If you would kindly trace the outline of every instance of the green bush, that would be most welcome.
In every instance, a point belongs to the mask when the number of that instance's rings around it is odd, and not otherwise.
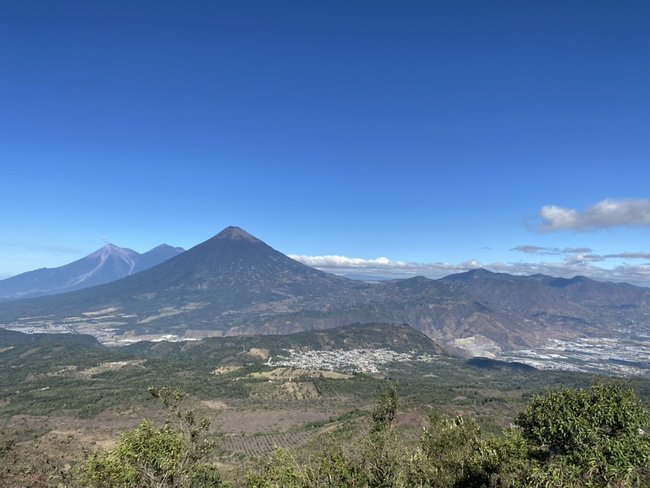
[[[151,395],[161,400],[171,413],[164,425],[156,426],[148,420],[142,421],[138,427],[122,434],[116,447],[110,450],[93,453],[85,464],[78,469],[74,477],[74,485],[92,488],[163,488],[202,488],[223,486],[216,468],[204,461],[214,449],[214,444],[200,438],[209,428],[209,421],[205,419],[198,421],[193,411],[183,410],[181,406],[185,394],[177,390],[149,388]]]
[[[650,423],[650,415],[633,391],[612,383],[595,384],[590,390],[561,389],[533,398],[515,420],[522,430],[522,435],[530,445],[532,458],[536,464],[530,475],[531,483],[543,485],[555,482],[575,486],[650,486],[650,437],[646,431]]]
[[[560,389],[532,398],[516,419],[516,425],[490,437],[484,436],[476,420],[464,417],[447,418],[433,414],[416,447],[398,441],[394,425],[399,408],[396,391],[391,387],[385,391],[353,444],[325,444],[319,453],[306,459],[289,450],[276,450],[272,455],[251,467],[237,484],[249,488],[396,488],[419,487],[443,488],[502,487],[650,487],[650,437],[646,432],[650,423],[650,415],[633,391],[612,383],[596,384],[589,390]],[[217,469],[205,461],[214,446],[200,439],[210,423],[196,419],[193,412],[181,409],[183,393],[168,389],[151,389],[152,395],[160,399],[172,413],[166,424],[158,427],[145,420],[135,429],[123,434],[116,448],[94,454],[79,471],[77,480],[82,487],[195,487],[222,486]]]

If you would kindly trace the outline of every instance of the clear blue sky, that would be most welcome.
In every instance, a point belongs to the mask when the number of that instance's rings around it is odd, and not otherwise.
[[[526,272],[541,262],[552,267],[539,270],[569,274],[583,267],[590,275],[616,269],[638,283],[650,277],[650,149],[650,3],[642,1],[449,2],[401,1],[258,1],[5,1],[0,4],[0,276],[67,263],[101,247],[105,240],[142,252],[162,242],[189,248],[230,225],[241,226],[283,252],[310,257],[329,255],[369,259],[382,256],[407,263],[445,263],[461,270],[471,260],[496,269]]]

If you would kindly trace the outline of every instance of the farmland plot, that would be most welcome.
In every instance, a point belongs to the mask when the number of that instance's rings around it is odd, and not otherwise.
[[[243,454],[249,457],[257,457],[262,456],[277,448],[295,448],[305,443],[316,434],[315,432],[305,431],[299,431],[297,432],[279,433],[263,435],[245,435],[229,436],[224,438],[221,445],[226,451],[234,453]]]

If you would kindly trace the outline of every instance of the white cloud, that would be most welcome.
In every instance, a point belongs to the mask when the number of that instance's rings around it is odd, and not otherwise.
[[[650,199],[606,199],[599,202],[583,211],[552,205],[544,205],[538,213],[542,221],[538,229],[545,232],[565,230],[572,230],[583,231],[614,227],[631,226],[650,226]]]
[[[579,264],[578,265],[590,262],[595,262],[604,261],[605,257],[599,255],[584,253],[577,253],[579,254],[567,255],[564,260],[566,264],[572,264]]]
[[[476,268],[483,267],[479,261],[472,260],[457,264],[453,264],[441,262],[433,263],[408,263],[401,261],[395,261],[385,257],[371,259],[357,258],[335,255],[316,256],[296,255],[289,255],[291,258],[313,267],[329,272],[342,275],[358,275],[366,277],[373,277],[380,279],[405,278],[420,275],[431,277],[439,277]]]
[[[293,259],[314,267],[373,267],[378,265],[383,266],[397,266],[405,264],[398,261],[392,261],[385,257],[379,257],[374,259],[354,258],[336,255],[313,256],[297,255],[288,255]]]
[[[611,268],[600,267],[594,264],[606,258],[634,254],[641,258],[644,253],[622,253],[618,255],[601,256],[588,253],[568,253],[562,260],[555,262],[547,262],[483,263],[477,260],[470,260],[457,264],[441,262],[431,263],[407,263],[383,258],[369,259],[340,256],[307,256],[291,255],[292,258],[309,265],[331,273],[364,279],[396,279],[413,277],[419,275],[434,279],[478,268],[484,268],[492,271],[520,275],[542,274],[559,277],[570,278],[579,275],[602,281],[625,282],[641,286],[650,287],[650,263],[637,265],[622,265]]]
[[[578,214],[576,210],[564,208],[553,205],[544,205],[538,215],[543,219],[542,230],[555,230],[575,228],[578,220]]]

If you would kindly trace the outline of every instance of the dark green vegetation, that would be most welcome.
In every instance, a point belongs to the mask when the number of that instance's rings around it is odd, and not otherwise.
[[[483,436],[479,423],[468,417],[443,417],[433,414],[417,442],[409,443],[400,442],[396,434],[395,422],[398,406],[394,390],[390,389],[384,394],[371,414],[372,423],[364,438],[353,447],[336,445],[309,459],[301,459],[285,451],[279,451],[261,467],[254,468],[243,485],[255,487],[295,487],[306,488],[322,486],[373,487],[507,487],[536,486],[571,487],[626,486],[644,487],[650,485],[650,437],[643,429],[650,425],[650,415],[632,391],[613,384],[596,384],[589,390],[560,389],[533,398],[515,420],[516,426],[504,430],[497,435]]]
[[[58,334],[54,333],[26,334],[12,330],[0,329],[0,347],[22,346],[26,345],[41,346],[51,346],[55,345],[64,346],[84,346],[101,348],[102,346],[94,336],[83,334]]]
[[[241,353],[252,348],[261,348],[268,349],[271,356],[275,356],[289,349],[318,350],[347,350],[355,348],[374,349],[387,347],[396,352],[413,352],[417,354],[438,354],[442,352],[441,348],[422,333],[405,324],[352,324],[331,329],[303,332],[285,335],[272,335],[240,336],[209,338],[194,342],[139,342],[121,349],[132,353],[168,358],[187,358],[188,356],[206,358],[220,362],[230,360],[241,361]]]
[[[404,488],[418,486],[436,487],[541,486],[647,486],[650,482],[650,437],[643,429],[650,425],[650,415],[633,392],[617,385],[600,383],[587,390],[562,389],[534,397],[516,419],[516,426],[504,430],[497,435],[483,436],[479,424],[471,418],[463,417],[446,418],[433,414],[417,442],[399,441],[395,425],[399,409],[397,393],[393,386],[387,389],[369,415],[369,426],[358,430],[358,438],[353,442],[331,444],[306,458],[282,449],[249,467],[244,478],[232,482],[238,486],[302,488],[323,487],[385,487]],[[223,486],[217,467],[206,459],[215,446],[209,441],[201,440],[201,434],[207,430],[209,419],[197,420],[194,412],[181,410],[182,393],[167,389],[149,389],[153,396],[160,398],[172,413],[162,428],[144,420],[136,429],[123,433],[117,446],[110,450],[95,453],[70,475],[70,486],[99,487],[210,487]]]
[[[561,453],[551,441],[553,422],[535,424],[550,407],[533,396],[550,388],[589,388],[594,378],[578,374],[532,371],[497,362],[467,362],[438,354],[438,348],[422,334],[406,326],[360,325],[284,336],[228,337],[181,343],[140,343],[117,349],[96,347],[75,336],[15,338],[0,347],[0,449],[0,486],[54,486],[58,483],[72,483],[70,477],[82,460],[99,447],[108,448],[109,457],[93,457],[96,466],[122,465],[136,446],[156,447],[168,438],[174,459],[188,459],[188,427],[166,423],[158,401],[146,392],[151,385],[166,385],[186,392],[183,411],[193,410],[196,419],[208,417],[212,425],[195,436],[218,446],[189,462],[206,479],[215,474],[203,465],[217,464],[221,479],[247,481],[248,486],[291,486],[271,482],[280,470],[295,478],[296,486],[318,486],[314,480],[324,486],[398,486],[406,479],[424,486],[467,486],[456,480],[471,468],[481,480],[489,479],[518,479],[524,471],[530,481],[552,476],[583,480],[591,473],[596,487],[603,480],[623,476],[619,469],[601,472],[596,467],[646,455],[618,444],[592,443],[614,432],[609,420],[619,406],[625,407],[616,425],[625,424],[620,439],[634,434],[629,423],[639,415],[632,398],[623,393],[604,416],[600,410],[591,411],[583,424],[566,424],[562,429],[592,432]],[[289,348],[299,350],[347,350],[388,345],[398,351],[427,356],[429,362],[407,361],[381,365],[379,374],[355,374],[339,377],[324,371],[305,371],[266,365],[266,353],[274,357]],[[596,388],[592,393],[563,393],[562,403],[569,410],[553,412],[553,417],[572,416],[600,397]],[[387,379],[397,387],[400,412],[392,414],[395,398],[384,398],[384,411],[376,409],[377,400],[386,389]],[[650,398],[650,383],[641,379],[628,382],[646,404]],[[576,468],[588,459],[576,456],[576,445],[594,463],[588,474]],[[393,485],[366,481],[371,476],[395,480]],[[524,428],[516,435],[506,428],[516,420]],[[507,468],[496,461],[507,458],[518,462]],[[594,433],[591,424],[602,421],[603,429]],[[326,485],[330,475],[341,482]],[[604,390],[606,399],[617,391]],[[625,472],[641,476],[635,468]],[[284,449],[271,455],[274,446]],[[197,419],[193,429],[203,425]]]

